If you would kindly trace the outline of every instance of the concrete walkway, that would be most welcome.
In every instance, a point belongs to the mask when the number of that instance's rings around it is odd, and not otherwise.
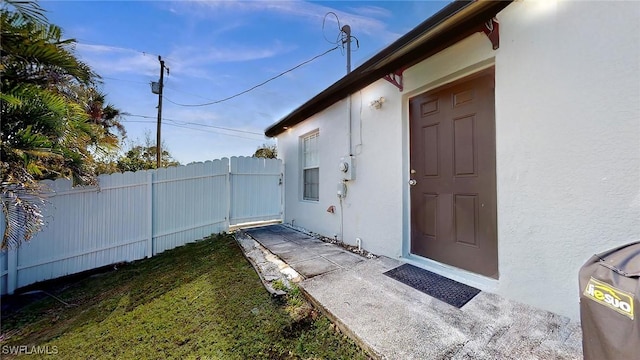
[[[451,306],[386,276],[384,272],[400,265],[399,261],[384,257],[368,259],[352,253],[336,245],[326,243],[283,225],[273,225],[244,231],[285,263],[281,268],[292,268],[304,278],[298,283],[315,304],[333,320],[342,330],[356,341],[374,357],[385,359],[582,359],[580,325],[564,317],[505,299],[493,294],[482,292],[460,309]],[[250,243],[245,240],[242,244],[246,251]]]

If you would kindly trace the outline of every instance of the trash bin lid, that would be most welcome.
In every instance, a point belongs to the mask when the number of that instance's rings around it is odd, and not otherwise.
[[[640,277],[640,241],[618,247],[596,255],[600,260],[599,264],[608,268],[625,277]]]

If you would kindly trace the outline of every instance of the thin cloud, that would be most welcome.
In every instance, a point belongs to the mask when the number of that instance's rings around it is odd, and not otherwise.
[[[169,57],[178,59],[181,63],[189,65],[218,63],[227,62],[239,62],[257,60],[268,58],[287,52],[292,47],[285,47],[279,43],[275,43],[274,45],[258,48],[242,46],[237,47],[211,48],[180,47],[173,49]]]
[[[330,7],[303,1],[279,1],[213,1],[183,2],[177,3],[173,9],[180,7],[184,11],[191,13],[196,13],[202,16],[224,16],[224,13],[251,12],[271,12],[291,16],[307,23],[311,20],[319,24],[328,12],[333,12],[337,14],[342,24],[348,24],[362,34],[377,35],[386,38],[396,38],[401,35],[388,30],[386,24],[371,16],[388,16],[388,12],[383,9],[374,6],[357,8],[353,10],[362,13],[360,14],[342,11]],[[335,18],[327,17],[328,22],[335,22]]]
[[[189,77],[214,78],[214,74],[209,74],[208,67],[215,63],[238,62],[257,60],[269,58],[291,51],[294,46],[284,46],[279,42],[259,48],[244,46],[217,48],[174,47],[168,55],[163,56],[174,73]],[[76,50],[81,58],[99,73],[106,76],[127,73],[142,75],[156,75],[158,71],[158,64],[157,55],[143,52],[134,49],[105,45],[77,43]]]
[[[137,50],[120,47],[104,45],[87,44],[77,43],[76,50],[82,59],[87,63],[98,73],[102,75],[113,75],[125,73],[130,73],[146,75],[151,75],[157,73],[158,63],[155,55],[145,53]]]
[[[76,50],[93,53],[126,53],[133,54],[140,53],[141,51],[133,49],[115,46],[95,44],[88,44],[80,42],[76,44]]]
[[[351,8],[353,13],[360,14],[358,15],[369,17],[391,17],[393,13],[387,9],[381,7],[375,6],[362,6],[356,7]]]
[[[265,59],[275,57],[291,51],[296,48],[290,45],[286,46],[277,41],[270,45],[263,45],[259,47],[244,46],[222,47],[175,47],[167,57],[169,65],[176,75],[203,79],[203,78],[220,81],[220,73],[211,74],[211,65],[218,63],[234,63],[251,61]]]

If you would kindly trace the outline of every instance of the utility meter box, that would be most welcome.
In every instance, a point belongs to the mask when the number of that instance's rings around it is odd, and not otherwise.
[[[340,182],[337,186],[337,194],[338,198],[342,199],[346,197],[347,193],[347,187],[345,183],[344,182]]]
[[[346,156],[341,158],[338,167],[338,169],[342,175],[342,180],[350,181],[355,179],[354,156]]]
[[[152,93],[155,94],[159,94],[160,90],[160,86],[159,82],[152,82],[151,85]]]
[[[595,255],[588,260],[579,271],[580,301],[580,313],[583,336],[583,354],[585,360],[603,360],[638,359],[640,355],[640,242],[635,242]]]

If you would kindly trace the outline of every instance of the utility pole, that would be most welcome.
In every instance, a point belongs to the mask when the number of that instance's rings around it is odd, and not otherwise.
[[[345,40],[343,40],[343,45],[346,41],[347,68],[347,73],[348,75],[351,71],[351,29],[349,25],[344,25],[341,29],[345,34]]]
[[[156,162],[157,168],[161,168],[161,125],[162,111],[163,89],[163,84],[164,72],[165,66],[161,56],[157,56],[160,63],[160,73],[158,95],[158,107],[157,128],[156,151]]]
[[[348,75],[351,71],[351,29],[349,25],[343,25],[341,30],[345,35],[342,41],[343,46],[346,42],[347,67],[346,65]],[[348,118],[348,152],[349,156],[353,155],[352,146],[352,101],[351,94],[348,95],[349,100],[347,104]]]

